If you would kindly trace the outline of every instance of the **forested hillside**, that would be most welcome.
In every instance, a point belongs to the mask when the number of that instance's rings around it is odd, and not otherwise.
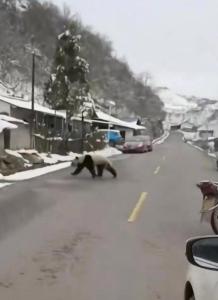
[[[85,26],[79,21],[73,17],[73,13],[66,8],[61,11],[53,4],[46,1],[42,3],[35,0],[15,1],[17,0],[0,0],[0,80],[14,87],[16,93],[22,91],[23,94],[28,93],[31,79],[31,53],[29,49],[31,44],[40,51],[41,57],[36,60],[36,84],[41,91],[48,77],[53,60],[57,41],[57,36],[67,28],[69,24],[73,24],[74,32],[82,35],[81,43],[81,54],[88,62],[90,66],[89,80],[93,96],[97,99],[112,99],[117,103],[117,107],[121,108],[127,107],[129,112],[133,112],[143,117],[163,118],[162,105],[161,101],[154,93],[150,87],[146,85],[143,81],[136,78],[126,62],[120,60],[113,55],[113,47],[111,42],[106,38],[101,36]]]

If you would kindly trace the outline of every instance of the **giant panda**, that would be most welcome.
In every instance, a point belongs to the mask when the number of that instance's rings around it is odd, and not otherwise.
[[[91,174],[94,179],[96,176],[96,172],[95,168],[97,168],[97,175],[100,177],[102,177],[104,169],[105,169],[110,172],[113,176],[114,178],[117,177],[117,173],[112,164],[108,159],[100,155],[94,154],[87,154],[79,156],[78,156],[73,160],[71,165],[73,166],[76,165],[76,168],[72,175],[77,175],[81,172],[83,168],[87,168]]]

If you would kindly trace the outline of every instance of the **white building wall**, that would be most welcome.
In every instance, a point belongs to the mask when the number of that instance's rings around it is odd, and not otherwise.
[[[7,113],[8,113],[9,116],[10,114],[10,104],[6,103],[5,102],[0,100],[0,113],[4,113],[2,112]]]

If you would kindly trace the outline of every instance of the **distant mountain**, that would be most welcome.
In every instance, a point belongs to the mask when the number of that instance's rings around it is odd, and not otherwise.
[[[199,106],[205,107],[204,106],[215,104],[218,102],[218,100],[210,99],[206,98],[202,98],[191,96],[193,97],[186,97],[186,99],[190,102],[195,103]]]
[[[179,110],[183,111],[187,111],[193,108],[197,107],[197,104],[193,102],[188,100],[185,96],[182,96],[174,92],[170,89],[166,87],[159,87],[155,89],[155,91],[164,105],[164,111],[173,110],[179,111]]]
[[[164,110],[171,115],[171,121],[176,123],[179,119],[179,123],[187,122],[196,126],[196,127],[205,126],[205,128],[216,128],[216,132],[218,133],[218,124],[217,120],[218,116],[218,101],[213,99],[194,97],[195,96],[190,97],[178,94],[174,92],[170,89],[165,87],[155,88],[155,91],[158,95],[161,100],[164,104]],[[170,120],[167,117],[166,120]]]

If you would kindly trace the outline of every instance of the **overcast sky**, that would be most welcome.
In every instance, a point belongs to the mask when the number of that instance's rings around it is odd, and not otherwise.
[[[58,0],[52,2],[61,6],[65,3],[71,8],[73,14],[78,13],[85,25],[91,25],[94,30],[99,32],[108,36],[113,43],[114,49],[119,57],[125,57],[132,69],[135,73],[148,72],[152,74],[155,85],[160,86],[167,86],[180,93],[214,98],[218,98],[218,1],[216,0]]]

